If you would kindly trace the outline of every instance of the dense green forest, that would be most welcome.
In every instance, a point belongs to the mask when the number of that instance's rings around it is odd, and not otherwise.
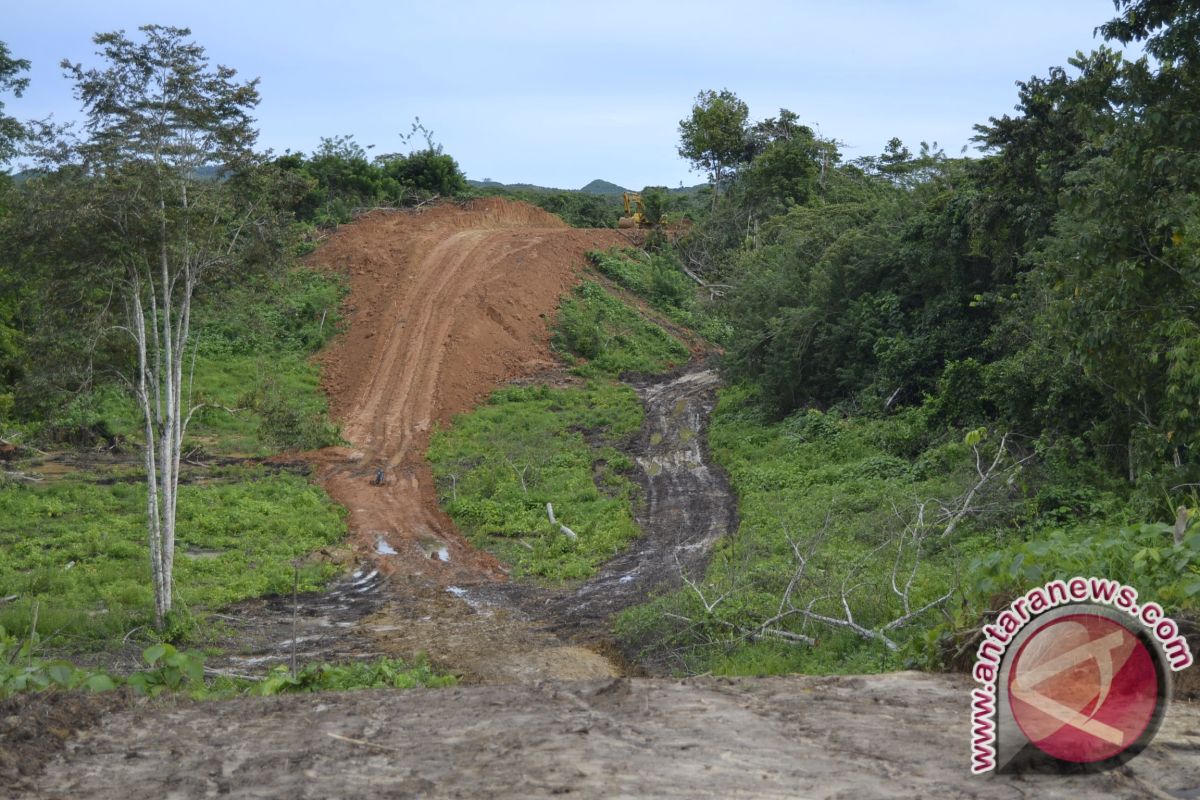
[[[703,91],[682,124],[680,153],[708,174],[717,195],[692,235],[677,244],[674,255],[725,295],[707,310],[726,322],[724,367],[731,382],[712,425],[711,445],[739,492],[744,522],[709,568],[709,597],[731,595],[715,608],[696,590],[679,592],[621,621],[627,635],[693,669],[853,668],[960,660],[981,617],[1033,583],[1085,572],[1122,578],[1180,611],[1194,611],[1200,598],[1200,536],[1186,533],[1197,502],[1200,468],[1193,452],[1200,422],[1200,250],[1196,243],[1200,140],[1200,28],[1194,3],[1119,2],[1119,16],[1098,30],[1110,43],[1142,42],[1146,55],[1129,61],[1107,45],[1019,83],[1016,111],[976,125],[979,158],[951,158],[924,142],[915,153],[895,138],[881,155],[848,161],[788,110],[756,123],[733,91]],[[824,648],[805,649],[744,630],[774,616],[791,632],[824,636]]]
[[[430,455],[437,477],[457,481],[446,507],[467,533],[530,575],[557,581],[581,578],[636,532],[629,506],[637,502],[618,443],[637,427],[640,413],[620,374],[668,369],[689,357],[666,323],[685,327],[706,340],[726,379],[710,429],[709,450],[728,473],[740,504],[741,529],[718,547],[705,579],[622,614],[616,632],[628,646],[680,672],[848,671],[961,664],[982,619],[1036,582],[1083,573],[1122,579],[1185,618],[1200,611],[1200,533],[1190,527],[1200,496],[1200,49],[1200,7],[1193,0],[1116,0],[1117,16],[1098,30],[1109,43],[1019,83],[1015,110],[977,125],[978,157],[950,157],[933,145],[891,141],[880,155],[850,160],[790,109],[759,120],[732,90],[702,91],[680,124],[679,153],[709,178],[704,192],[642,191],[655,220],[687,216],[692,223],[680,236],[651,230],[644,250],[593,254],[593,278],[563,298],[552,336],[580,386],[509,388],[435,438]],[[148,436],[180,437],[179,421],[146,422],[137,403],[151,392],[130,378],[149,341],[127,329],[161,290],[155,264],[211,252],[200,283],[185,268],[191,345],[161,357],[187,366],[199,396],[186,447],[240,459],[338,442],[308,358],[338,330],[341,283],[298,265],[329,227],[351,221],[356,210],[494,193],[529,200],[579,226],[614,226],[621,210],[616,195],[473,186],[418,120],[400,152],[370,158],[350,135],[326,138],[314,153],[257,154],[247,115],[257,101],[257,86],[214,72],[199,89],[213,118],[189,118],[213,145],[201,158],[186,141],[141,161],[118,142],[160,135],[151,121],[106,104],[106,73],[69,68],[90,123],[82,133],[19,123],[0,110],[0,160],[23,159],[19,176],[0,175],[0,444],[13,459],[67,447],[135,454]],[[187,609],[154,609],[142,521],[148,494],[135,457],[50,486],[31,485],[14,469],[0,481],[0,597],[0,624],[17,630],[39,605],[74,650],[152,623],[179,642],[197,634]],[[180,543],[197,549],[225,546],[212,497],[232,516],[256,504],[280,510],[275,523],[304,528],[288,548],[272,548],[273,530],[248,528],[259,571],[239,582],[245,554],[183,565],[186,605],[208,607],[288,587],[291,559],[340,537],[345,523],[319,491],[294,476],[247,465],[180,492]],[[536,477],[576,498],[592,538],[547,546],[508,457],[550,441],[557,455]],[[23,92],[28,65],[0,43],[0,95]],[[196,60],[183,30],[148,28],[169,57]],[[114,60],[137,57],[115,33],[97,39]],[[97,601],[114,610],[102,626],[74,623]],[[604,286],[639,295],[658,315],[651,321]],[[84,569],[64,574],[58,563],[104,552]],[[1145,54],[1130,61],[1109,45],[1141,43]],[[530,541],[492,536],[497,526],[529,531]],[[330,570],[312,562],[303,576],[314,587]],[[36,549],[23,536],[34,526],[47,532]],[[184,201],[169,214],[154,197]]]

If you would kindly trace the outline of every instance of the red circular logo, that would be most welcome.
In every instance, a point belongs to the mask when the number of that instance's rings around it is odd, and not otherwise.
[[[1138,741],[1156,713],[1160,694],[1154,659],[1140,638],[1118,622],[1092,613],[1058,617],[1032,633],[1021,645],[1009,671],[1008,689],[1011,712],[1025,737],[1043,752],[1067,762],[1092,763],[1116,756]]]

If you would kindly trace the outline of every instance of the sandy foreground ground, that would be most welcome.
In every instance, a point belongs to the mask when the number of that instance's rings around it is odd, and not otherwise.
[[[67,745],[66,750],[14,796],[45,798],[397,798],[534,798],[560,796],[587,798],[1092,798],[1192,798],[1200,796],[1200,707],[1176,702],[1151,747],[1117,771],[1087,776],[1037,775],[978,777],[969,774],[968,680],[959,677],[906,672],[865,677],[795,677],[760,679],[623,679],[395,692],[379,691],[141,707],[114,713]]]

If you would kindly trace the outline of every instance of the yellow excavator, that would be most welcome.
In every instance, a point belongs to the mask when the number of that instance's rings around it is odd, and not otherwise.
[[[646,217],[644,203],[640,194],[632,192],[623,192],[624,215],[618,220],[618,227],[623,229],[630,228],[647,228],[651,227]]]

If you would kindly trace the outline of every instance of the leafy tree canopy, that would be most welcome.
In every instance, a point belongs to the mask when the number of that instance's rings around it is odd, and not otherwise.
[[[679,122],[681,140],[679,154],[693,163],[694,167],[706,171],[718,193],[729,172],[746,158],[748,106],[731,91],[724,89],[719,92],[707,90],[698,94],[690,116]]]
[[[0,94],[10,92],[17,97],[21,97],[29,82],[29,78],[20,75],[30,68],[30,61],[14,58],[5,43],[0,40]],[[16,146],[25,136],[24,128],[18,120],[3,113],[4,103],[0,99],[0,164],[4,164],[16,154]]]

